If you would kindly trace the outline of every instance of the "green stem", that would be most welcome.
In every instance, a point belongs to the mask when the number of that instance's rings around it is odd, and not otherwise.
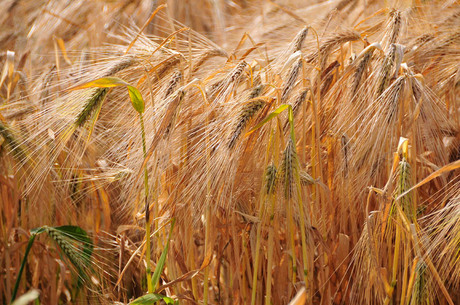
[[[11,303],[15,300],[19,286],[21,278],[27,259],[29,253],[32,246],[37,235],[38,234],[34,233],[30,236],[27,246],[18,274],[13,291],[11,299]]]
[[[272,272],[273,261],[274,243],[274,228],[275,206],[275,197],[272,193],[270,196],[271,205],[270,210],[269,229],[268,252],[267,257],[268,255],[267,262],[267,279],[266,286],[265,305],[271,305],[271,294]]]
[[[265,216],[264,215],[264,198],[260,198],[258,218],[259,222],[257,226],[256,246],[254,266],[252,284],[252,288],[251,305],[255,305],[256,301],[257,283],[258,272],[260,256],[261,240],[261,233],[262,227],[264,223],[263,220]],[[261,191],[261,194],[263,194],[263,191]]]
[[[146,272],[148,289],[148,293],[152,293],[153,289],[151,279],[152,276],[151,271],[151,260],[150,258],[151,254],[150,231],[150,217],[148,196],[149,194],[148,180],[148,176],[147,165],[144,169],[144,190],[145,210],[145,214],[146,248],[146,263],[147,265]],[[141,113],[139,113],[140,122],[141,126],[142,142],[143,154],[145,160],[147,154],[144,123],[143,117]]]

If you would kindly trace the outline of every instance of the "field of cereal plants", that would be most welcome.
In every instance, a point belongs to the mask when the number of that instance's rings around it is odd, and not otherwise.
[[[0,304],[293,304],[401,304],[460,304],[460,6],[458,1],[386,0],[94,0],[0,0]]]

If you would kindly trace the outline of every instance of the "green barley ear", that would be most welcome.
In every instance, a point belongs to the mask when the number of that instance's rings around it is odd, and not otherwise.
[[[98,89],[93,89],[93,92],[86,102],[83,108],[77,117],[74,124],[77,127],[83,126],[93,114],[102,104],[109,90],[109,88],[96,88]]]
[[[91,267],[91,259],[94,248],[92,240],[84,230],[77,226],[67,226],[53,227],[44,227],[44,229],[50,238],[54,240],[64,255],[65,258],[68,259],[75,268],[78,273],[79,279],[87,280],[88,271],[84,271]]]
[[[415,282],[413,288],[412,296],[410,304],[413,305],[429,304],[429,300],[427,288],[427,268],[426,264],[422,261],[419,261],[416,268],[417,270]]]
[[[397,73],[403,57],[404,55],[404,46],[397,44],[391,44],[390,49],[387,54],[383,62],[379,75],[379,84],[377,90],[377,96],[380,96],[387,88],[389,86],[393,76],[397,76]]]
[[[81,286],[81,280],[88,280],[88,269],[91,270],[91,259],[94,248],[92,240],[84,230],[77,226],[68,226],[52,227],[44,226],[30,230],[31,236],[30,236],[18,274],[12,295],[11,302],[15,300],[24,268],[27,261],[28,255],[34,242],[36,237],[40,234],[46,232],[49,237],[54,240],[62,252],[64,258],[66,258],[75,268],[78,273],[78,286]]]
[[[310,175],[305,171],[301,170],[299,174],[300,178],[300,181],[302,185],[313,185],[317,183],[318,181],[316,180]]]
[[[275,191],[275,187],[277,180],[277,171],[276,166],[272,163],[266,167],[265,174],[265,185],[266,193],[269,194],[273,194]]]
[[[390,49],[384,60],[380,73],[379,78],[380,82],[377,91],[377,96],[380,96],[383,92],[388,86],[390,81],[390,76],[394,63],[396,55],[396,46],[395,44],[391,44]]]
[[[238,139],[250,120],[266,105],[266,100],[262,98],[256,98],[251,100],[244,106],[240,112],[236,125],[233,131],[228,144],[228,149],[233,149]]]
[[[255,87],[254,87],[249,96],[249,100],[253,99],[259,96],[260,96],[260,95],[265,87],[266,86],[262,84],[260,85],[259,85]]]
[[[294,144],[291,138],[289,138],[283,156],[280,173],[280,181],[282,181],[284,185],[284,190],[285,198],[291,198],[294,192],[295,186],[295,182],[294,177],[295,173],[298,169],[297,167],[298,163],[297,160],[297,156]]]
[[[75,124],[76,127],[79,127],[85,124],[100,107],[101,106],[109,91],[109,87],[102,87],[94,89],[93,88],[93,92],[86,102],[83,108],[77,117]],[[136,62],[135,58],[129,56],[123,58],[118,61],[105,72],[103,79],[108,79],[112,76],[121,71],[122,71],[135,64]]]
[[[12,154],[15,159],[19,162],[28,161],[28,156],[24,148],[19,142],[17,138],[8,125],[1,120],[0,121],[0,139],[4,140],[3,141],[3,142],[4,143],[0,142],[0,146],[5,145]]]
[[[412,187],[410,182],[411,178],[410,172],[411,174],[410,165],[404,157],[403,157],[399,164],[399,178],[397,188],[397,192],[398,196],[406,191]],[[413,219],[417,216],[413,206],[410,193],[400,199],[401,201],[401,206],[403,210],[409,219]]]

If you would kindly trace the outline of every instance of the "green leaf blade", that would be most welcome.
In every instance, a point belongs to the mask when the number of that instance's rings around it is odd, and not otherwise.
[[[138,89],[130,85],[127,85],[127,87],[132,104],[133,108],[140,114],[144,112],[145,107],[145,103],[143,99],[141,94]]]
[[[159,281],[161,273],[163,270],[166,261],[166,257],[168,252],[170,241],[175,222],[175,221],[174,217],[171,224],[170,232],[169,233],[167,242],[165,248],[164,248],[156,267],[154,273],[152,277],[152,287],[156,287]]]
[[[129,305],[151,305],[155,302],[162,300],[167,304],[174,304],[175,302],[174,300],[168,297],[162,295],[160,294],[150,293],[140,297],[129,303]]]
[[[258,124],[247,133],[246,132],[246,136],[248,136],[256,130],[260,128],[264,125],[269,121],[276,117],[286,109],[290,107],[293,108],[289,105],[287,104],[283,104],[280,106],[268,115],[263,121]]]
[[[121,86],[129,86],[129,84],[125,81],[120,78],[116,77],[104,77],[77,86],[70,89],[69,88],[70,91],[75,90],[89,88],[109,88]]]

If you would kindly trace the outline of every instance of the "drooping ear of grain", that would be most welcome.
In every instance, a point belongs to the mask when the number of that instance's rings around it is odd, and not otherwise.
[[[228,148],[233,149],[238,139],[250,120],[266,105],[266,101],[260,98],[256,98],[249,101],[241,110],[236,124],[231,135],[230,139],[228,143]]]
[[[395,63],[396,55],[396,46],[395,44],[391,44],[390,49],[387,55],[386,55],[380,71],[379,78],[379,83],[377,91],[377,96],[380,96],[383,92],[388,86],[390,82],[391,78],[391,74]]]
[[[277,177],[277,171],[276,167],[273,163],[269,165],[268,165],[265,170],[265,189],[267,194],[272,194],[275,192],[276,188],[275,189]]]
[[[357,31],[351,30],[348,30],[336,33],[322,43],[320,47],[319,54],[317,50],[305,59],[308,63],[312,63],[320,57],[321,57],[321,67],[324,67],[327,61],[327,59],[330,53],[341,45],[347,42],[352,41],[356,41],[361,39],[361,35]]]
[[[75,121],[75,126],[79,127],[85,124],[86,122],[92,115],[101,105],[110,89],[108,88],[97,88],[95,89],[91,89],[93,92],[84,105],[82,110],[77,117]],[[105,72],[104,71],[103,77],[107,77],[112,76],[130,67],[136,63],[136,59],[130,56],[126,56],[116,62]]]
[[[265,87],[265,85],[261,84],[262,85],[255,86],[251,92],[248,98],[250,100],[255,98],[261,95]]]
[[[167,86],[164,96],[165,99],[171,95],[177,87],[179,84],[182,78],[182,74],[180,71],[176,71],[172,76]]]
[[[230,84],[235,83],[238,81],[248,64],[245,61],[241,61],[233,70],[230,74],[230,76],[228,82]]]
[[[294,173],[298,170],[297,165],[298,161],[297,160],[297,156],[294,144],[290,138],[287,142],[286,147],[284,151],[280,171],[280,176],[279,180],[283,185],[285,198],[287,199],[292,198],[295,190],[295,184]]]
[[[4,142],[4,144],[8,146],[9,149],[12,153],[15,158],[18,162],[22,162],[27,161],[27,155],[24,149],[20,143],[21,142],[17,140],[17,138],[11,130],[9,126],[7,126],[0,118],[0,136],[3,143],[0,144],[1,147]]]
[[[134,57],[129,56],[125,56],[119,60],[114,63],[105,73],[104,71],[103,77],[113,76],[114,75],[134,65],[137,61]]]
[[[296,36],[294,39],[293,48],[293,53],[297,52],[302,50],[302,46],[308,34],[309,28],[310,27],[304,27]]]
[[[428,301],[428,289],[427,291],[429,282],[427,276],[428,278],[427,268],[426,264],[422,261],[417,262],[416,273],[416,277],[411,296],[412,296],[411,303],[409,304],[424,304],[427,299]]]
[[[290,92],[292,91],[294,87],[300,71],[302,67],[303,59],[299,58],[296,63],[292,66],[288,74],[288,76],[287,80],[283,86],[283,88],[281,98],[281,103],[285,103],[289,97]]]
[[[305,102],[309,89],[305,89],[307,90],[304,90],[299,94],[298,95],[294,101],[292,108],[293,108],[293,112],[294,118],[296,118],[301,108],[301,105]]]
[[[401,30],[402,25],[402,21],[401,12],[398,10],[392,10],[390,13],[391,20],[390,27],[391,27],[390,34],[389,44],[397,43]]]
[[[353,98],[354,98],[359,88],[363,75],[367,68],[371,60],[373,54],[372,50],[368,52],[367,52],[360,61],[356,69],[353,77],[353,81],[351,93]]]
[[[410,165],[404,157],[399,164],[399,176],[397,188],[397,194],[399,195],[405,193],[411,186],[411,172]],[[407,216],[411,220],[415,219],[416,215],[416,211],[415,211],[411,200],[412,196],[408,195],[401,199],[401,205],[404,212]]]
[[[204,53],[198,58],[196,62],[193,66],[192,74],[196,73],[207,60],[212,58],[215,57],[227,57],[227,56],[226,52],[220,49],[211,49],[213,50],[209,50]]]
[[[395,82],[393,85],[393,89],[390,93],[388,97],[389,98],[388,109],[388,122],[392,122],[397,116],[400,108],[400,102],[403,95],[406,81],[406,77],[404,76],[400,76]]]
[[[96,110],[97,109],[99,108],[106,97],[110,89],[108,88],[97,88],[95,89],[91,89],[93,92],[91,96],[86,102],[82,110],[78,115],[75,121],[75,126],[79,127],[85,124]]]
[[[186,91],[182,90],[178,90],[174,95],[170,97],[170,105],[174,107],[174,109],[171,109],[171,113],[168,113],[169,109],[167,111],[166,116],[169,116],[167,125],[165,128],[163,137],[166,138],[168,137],[175,125],[180,105],[182,102],[186,94]]]

